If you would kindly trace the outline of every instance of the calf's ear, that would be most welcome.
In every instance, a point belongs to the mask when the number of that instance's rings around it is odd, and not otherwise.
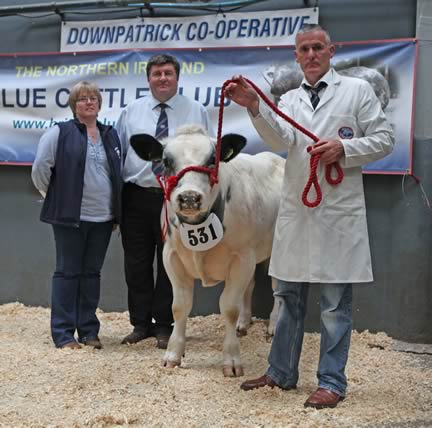
[[[162,159],[163,147],[161,143],[156,139],[152,136],[148,134],[136,134],[130,137],[130,144],[138,156],[142,159],[148,161],[158,161]]]
[[[222,137],[221,142],[221,154],[220,158],[222,162],[228,162],[235,158],[245,146],[247,141],[245,137],[237,134],[227,134]]]

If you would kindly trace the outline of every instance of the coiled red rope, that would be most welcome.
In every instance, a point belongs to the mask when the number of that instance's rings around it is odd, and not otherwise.
[[[313,208],[319,205],[322,200],[322,194],[317,175],[317,167],[322,153],[311,155],[310,162],[310,174],[302,194],[302,200],[305,206]],[[243,78],[249,83],[268,106],[278,115],[288,122],[294,127],[307,136],[311,138],[314,142],[318,142],[319,138],[277,108],[276,106],[253,82],[246,78]],[[217,175],[220,157],[220,146],[224,105],[225,89],[227,85],[233,82],[238,83],[237,79],[232,79],[224,82],[222,87],[219,111],[216,156],[216,161],[215,168],[217,181]],[[344,175],[343,171],[338,162],[335,162],[329,165],[326,165],[325,176],[328,183],[332,185],[337,185],[341,183]],[[308,195],[313,185],[315,189],[316,197],[313,201],[308,200]],[[333,167],[336,171],[336,178],[332,178],[332,171]],[[310,152],[311,148],[310,146],[307,151]]]

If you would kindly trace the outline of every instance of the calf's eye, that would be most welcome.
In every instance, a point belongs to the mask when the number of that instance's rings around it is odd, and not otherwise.
[[[172,159],[168,158],[164,158],[163,160],[163,164],[165,168],[165,174],[168,175],[172,174],[173,170],[173,163]]]

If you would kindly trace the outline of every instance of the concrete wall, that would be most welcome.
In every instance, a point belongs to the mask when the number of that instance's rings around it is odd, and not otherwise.
[[[408,176],[404,181],[405,193],[402,192],[402,176],[364,176],[374,271],[376,280],[374,284],[355,287],[354,308],[354,327],[361,330],[384,331],[397,339],[420,342],[432,343],[432,274],[432,212],[423,199],[420,185]],[[432,34],[432,3],[428,0],[345,0],[342,8],[340,0],[320,0],[320,23],[330,31],[334,41],[345,41],[415,37],[417,33],[420,40],[416,106],[415,111],[414,174],[418,176],[425,191],[432,197],[432,135],[430,73],[432,66],[431,44]],[[50,227],[38,221],[41,199],[30,183],[30,167],[0,167],[0,303],[19,301],[25,304],[48,306],[50,301],[50,279],[54,262],[53,239]],[[41,19],[16,17],[0,18],[0,53],[54,51],[59,49],[60,19],[55,16]],[[126,288],[123,277],[121,244],[119,236],[114,234],[103,272],[101,308],[108,311],[126,311]],[[263,266],[259,266],[257,272],[257,286],[254,298],[254,315],[267,317],[271,307],[271,288]],[[192,314],[206,314],[219,311],[217,299],[221,288],[205,289],[197,286]],[[292,8],[305,6],[302,0],[269,0],[241,10],[246,11]],[[319,325],[319,291],[314,289],[310,296],[307,330],[316,330]],[[184,14],[183,10],[177,8],[164,13],[172,16]],[[66,19],[83,19],[82,15],[67,14]],[[109,19],[114,16],[101,13],[97,17]],[[21,0],[20,4],[37,3],[30,0]],[[124,13],[116,17],[132,16]]]

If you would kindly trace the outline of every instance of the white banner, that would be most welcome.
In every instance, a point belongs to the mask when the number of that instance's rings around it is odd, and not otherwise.
[[[190,17],[162,18],[141,18],[122,20],[75,22],[66,22],[62,25],[61,40],[61,52],[71,52],[152,48],[156,49],[229,47],[238,46],[268,46],[294,45],[296,32],[305,24],[318,24],[318,8],[305,8],[301,9],[269,12],[229,13]]]
[[[148,95],[150,91],[146,76],[146,64],[152,55],[168,51],[144,50],[129,50],[125,51],[8,55],[0,56],[0,75],[1,79],[0,96],[0,164],[15,165],[30,164],[34,159],[38,141],[43,132],[60,121],[70,119],[72,114],[68,104],[69,89],[80,80],[88,80],[96,83],[102,91],[103,101],[99,119],[102,123],[114,125],[124,107],[136,98]],[[173,51],[180,64],[179,92],[201,103],[208,109],[214,133],[218,126],[221,92],[224,81],[231,78],[234,73],[246,76],[261,88],[267,96],[276,100],[279,94],[295,87],[297,69],[295,62],[293,47],[276,47],[230,48],[196,50],[190,49]],[[381,75],[389,86],[381,103],[395,132],[396,142],[394,152],[385,158],[364,167],[365,172],[397,174],[411,173],[412,160],[412,144],[413,112],[417,42],[411,39],[406,40],[338,43],[333,63],[341,73],[362,69]],[[244,151],[252,154],[268,149],[251,125],[247,110],[225,99],[223,134],[238,133],[244,136],[248,142]]]

